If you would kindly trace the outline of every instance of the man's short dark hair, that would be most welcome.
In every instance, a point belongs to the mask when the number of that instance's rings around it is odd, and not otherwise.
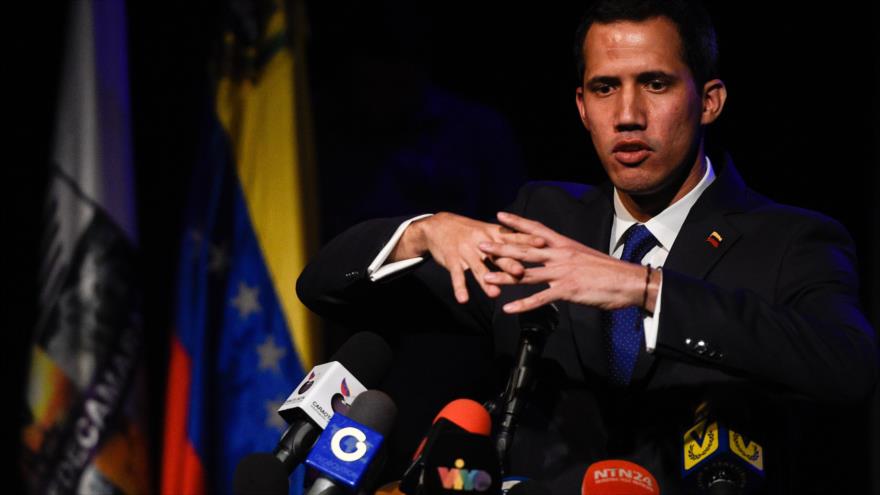
[[[576,32],[575,57],[578,85],[581,84],[586,65],[583,52],[583,46],[588,30],[594,23],[605,24],[621,21],[639,22],[658,17],[666,17],[676,25],[682,44],[682,59],[690,69],[698,86],[702,86],[706,81],[719,77],[718,70],[718,53],[715,29],[707,12],[698,1],[690,0],[598,0],[586,13]]]

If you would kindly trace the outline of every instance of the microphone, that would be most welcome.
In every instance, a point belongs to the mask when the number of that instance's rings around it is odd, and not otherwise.
[[[581,495],[660,495],[659,486],[653,475],[645,468],[632,462],[621,460],[605,460],[594,463],[588,467],[582,482]]]
[[[417,451],[413,464],[404,475],[400,485],[400,490],[407,494],[432,495],[460,495],[461,490],[489,494],[500,494],[501,476],[497,455],[490,437],[491,423],[488,413],[480,404],[468,399],[459,399],[447,405],[437,417],[428,434],[421,452]]]
[[[456,426],[468,432],[480,435],[489,436],[491,429],[491,419],[485,408],[475,401],[468,399],[456,399],[445,406],[434,418],[432,425],[436,424],[442,419],[452,422]],[[431,432],[430,430],[428,435],[422,439],[413,457],[414,462],[420,457]]]
[[[500,494],[501,473],[493,443],[489,437],[455,429],[449,429],[436,437],[424,454],[423,490],[419,492],[428,495],[460,495],[461,491],[491,494]]]
[[[413,461],[403,474],[399,487],[400,491],[411,495],[424,492],[424,488],[427,453],[432,451],[440,438],[451,433],[466,434],[483,437],[488,440],[491,430],[491,420],[487,411],[481,404],[469,399],[456,399],[445,406],[436,416],[429,431],[419,444],[413,457]]]
[[[521,331],[516,364],[511,374],[505,390],[501,396],[502,406],[500,413],[501,417],[496,434],[495,446],[501,465],[502,473],[507,473],[509,465],[509,449],[512,444],[518,417],[525,404],[526,396],[533,385],[536,373],[534,366],[541,354],[548,335],[554,330],[558,323],[558,310],[555,305],[550,304],[519,315],[519,322]],[[493,405],[492,409],[495,413],[497,405]]]
[[[352,405],[348,415],[338,414],[333,416],[305,460],[305,464],[321,473],[309,489],[306,495],[327,495],[352,493],[361,486],[367,472],[377,455],[383,443],[384,438],[390,431],[397,413],[397,408],[388,395],[378,390],[370,390],[359,395]]]
[[[683,460],[682,475],[685,487],[693,491],[710,495],[740,495],[756,493],[762,485],[765,474],[763,449],[758,443],[743,436],[718,420],[711,412],[708,402],[703,402],[697,408],[695,425],[684,434],[683,443]]]
[[[334,413],[347,411],[352,400],[368,388],[377,387],[390,368],[391,350],[382,338],[371,332],[359,332],[351,337],[334,353],[329,362],[314,367],[277,411],[290,424],[273,452],[291,473],[305,458],[320,433],[327,425]]]
[[[351,401],[368,388],[377,386],[387,373],[391,362],[391,350],[382,338],[371,332],[359,332],[347,340],[331,358],[330,362],[315,366],[279,409],[279,414],[289,423],[300,420],[304,415],[324,429],[335,412],[347,410]]]
[[[270,480],[283,479],[285,484],[290,474],[306,457],[335,410],[348,410],[347,402],[352,400],[369,387],[376,387],[390,368],[391,350],[382,338],[372,332],[360,332],[348,339],[332,356],[330,362],[316,366],[302,381],[281,407],[279,413],[289,425],[271,455],[263,453],[250,454],[242,459],[237,466],[233,481],[233,493],[287,493],[287,487],[280,491],[269,489]]]

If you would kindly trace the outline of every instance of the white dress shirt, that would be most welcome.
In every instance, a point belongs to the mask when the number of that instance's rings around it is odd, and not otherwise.
[[[715,179],[714,171],[708,156],[706,156],[706,169],[703,176],[696,186],[683,197],[646,222],[645,226],[660,243],[650,250],[642,260],[642,265],[650,264],[653,268],[663,266],[687,216],[693,206],[705,190]],[[619,260],[623,254],[624,244],[620,239],[627,229],[638,222],[629,212],[621,201],[616,187],[614,193],[614,218],[612,224],[610,240],[610,254]],[[661,307],[661,298],[663,285],[661,281],[653,314],[646,315],[644,319],[644,326],[646,350],[652,353],[656,345]]]
[[[643,265],[649,264],[653,267],[662,267],[689,212],[698,199],[714,180],[715,176],[711,162],[707,155],[705,173],[697,185],[682,198],[669,206],[660,213],[644,224],[660,243],[646,254],[642,260]],[[392,274],[415,265],[422,261],[422,256],[385,264],[385,262],[408,226],[414,221],[430,216],[430,214],[424,214],[409,219],[401,224],[367,269],[367,273],[372,281],[377,281]],[[624,246],[621,240],[622,235],[629,227],[639,222],[625,209],[616,187],[613,196],[614,214],[609,245],[611,250],[609,254],[619,259],[622,255]],[[662,281],[658,290],[654,313],[645,316],[644,320],[645,342],[647,351],[652,353],[656,345],[661,307]]]

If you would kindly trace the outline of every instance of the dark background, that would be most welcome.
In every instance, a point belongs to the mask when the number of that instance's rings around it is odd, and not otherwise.
[[[837,2],[809,7],[803,2],[742,2],[708,4],[718,29],[723,76],[730,94],[723,116],[713,129],[713,141],[730,151],[742,175],[754,189],[778,201],[817,210],[840,220],[854,236],[859,250],[864,308],[876,328],[880,322],[880,209],[880,150],[877,28],[880,24],[876,3]],[[415,41],[419,68],[436,84],[464,99],[492,109],[510,123],[529,178],[599,182],[604,176],[575,112],[571,41],[585,3],[572,1],[519,4],[497,0],[477,2],[430,0],[414,8],[403,2],[383,2],[366,8],[353,2],[307,2],[310,21],[309,59],[313,92],[322,96],[318,109],[357,119],[344,111],[350,89],[362,84],[363,73],[348,72],[340,60],[355,45],[391,32]],[[144,357],[151,379],[154,455],[158,461],[167,344],[173,307],[172,297],[180,226],[199,134],[200,110],[208,94],[207,67],[218,29],[219,7],[212,1],[168,3],[128,2],[129,41],[135,153],[147,346]],[[66,13],[64,3],[19,7],[5,16],[10,82],[6,116],[12,127],[4,173],[3,228],[6,252],[3,263],[4,376],[9,380],[14,412],[20,409],[31,330],[36,322],[38,247]],[[850,434],[849,452],[818,452],[816,456],[852,456],[857,486],[870,486],[880,494],[880,444],[876,416],[880,409],[876,395],[848,424],[829,425],[829,431]],[[18,422],[4,422],[2,445],[18,446]],[[318,142],[337,125],[316,115]],[[332,206],[337,189],[325,186],[321,204]],[[318,148],[318,174],[321,170],[322,146]],[[387,43],[374,43],[379,52]],[[347,174],[337,174],[343,184]]]

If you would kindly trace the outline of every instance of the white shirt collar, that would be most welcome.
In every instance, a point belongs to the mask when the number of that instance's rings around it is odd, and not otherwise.
[[[671,248],[690,210],[705,190],[715,179],[715,174],[710,159],[706,155],[706,171],[697,185],[683,197],[646,222],[645,226],[657,239],[662,247],[668,252]],[[617,188],[614,188],[614,220],[612,225],[611,246],[612,253],[616,250],[623,234],[627,229],[638,222],[627,210],[620,199]]]

